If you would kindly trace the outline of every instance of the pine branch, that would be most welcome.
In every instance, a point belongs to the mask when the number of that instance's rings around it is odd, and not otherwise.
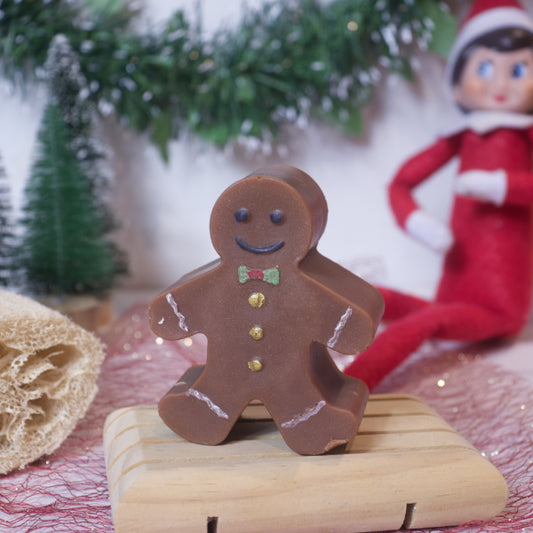
[[[174,13],[160,33],[135,34],[130,28],[138,13],[128,8],[118,9],[116,1],[106,3],[111,7],[107,15],[101,11],[106,4],[92,0],[92,5],[101,5],[98,12],[83,9],[84,4],[65,0],[36,1],[3,0],[0,10],[0,54],[6,75],[14,79],[29,66],[39,74],[44,63],[46,51],[55,35],[64,34],[80,58],[80,66],[89,90],[86,96],[96,105],[102,115],[116,114],[124,124],[140,132],[148,133],[166,158],[168,143],[183,127],[220,146],[239,138],[274,136],[283,123],[305,123],[312,115],[332,121],[349,133],[359,133],[361,126],[359,114],[386,73],[397,72],[409,78],[414,77],[410,59],[413,49],[429,47],[434,34],[441,53],[451,44],[456,22],[441,5],[433,0],[332,0],[326,4],[319,0],[271,0],[256,10],[248,10],[235,30],[219,32],[210,40],[204,42],[181,10]]]

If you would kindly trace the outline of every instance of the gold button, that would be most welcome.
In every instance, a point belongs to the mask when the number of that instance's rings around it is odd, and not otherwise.
[[[252,372],[256,372],[261,371],[263,367],[263,363],[258,359],[253,359],[248,362],[248,367]]]
[[[258,326],[255,326],[250,329],[249,333],[251,337],[255,340],[259,340],[263,338],[264,333],[263,328],[262,328]]]
[[[255,308],[261,308],[264,303],[265,299],[265,295],[259,292],[255,292],[257,293],[253,293],[249,296],[248,301],[249,305]]]

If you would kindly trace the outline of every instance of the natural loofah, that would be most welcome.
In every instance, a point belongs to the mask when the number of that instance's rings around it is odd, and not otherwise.
[[[28,298],[0,290],[0,475],[19,468],[57,449],[74,428],[79,419],[83,417],[97,391],[96,381],[104,355],[103,346],[97,338],[62,315]]]

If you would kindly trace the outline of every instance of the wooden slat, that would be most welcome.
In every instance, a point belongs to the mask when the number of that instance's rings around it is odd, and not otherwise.
[[[365,410],[365,416],[377,416],[381,414],[427,414],[434,415],[435,413],[429,406],[419,399],[415,397],[407,395],[371,395]],[[261,402],[252,402],[245,410],[241,416],[242,419],[251,419],[255,420],[264,419],[271,419],[270,415]]]
[[[112,413],[105,423],[104,442],[109,485],[116,530],[121,533],[177,531],[206,533],[209,516],[214,518],[208,531],[240,533],[275,531],[316,533],[327,530],[333,533],[373,531],[397,529],[403,525],[414,528],[445,526],[476,519],[487,519],[498,513],[505,505],[507,490],[503,477],[474,448],[419,399],[406,396],[371,396],[359,434],[344,448],[322,456],[308,457],[298,456],[287,447],[273,423],[265,418],[264,408],[259,405],[253,407],[260,419],[240,421],[226,443],[218,446],[203,446],[190,443],[174,434],[160,420],[154,407],[127,408]],[[406,516],[413,514],[405,525]]]

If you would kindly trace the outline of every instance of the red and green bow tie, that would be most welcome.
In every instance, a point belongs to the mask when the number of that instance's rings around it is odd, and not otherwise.
[[[279,285],[279,277],[280,277],[278,268],[272,268],[264,270],[256,269],[251,269],[243,265],[238,267],[238,278],[240,283],[245,283],[251,280],[257,280],[266,282],[275,285]]]

